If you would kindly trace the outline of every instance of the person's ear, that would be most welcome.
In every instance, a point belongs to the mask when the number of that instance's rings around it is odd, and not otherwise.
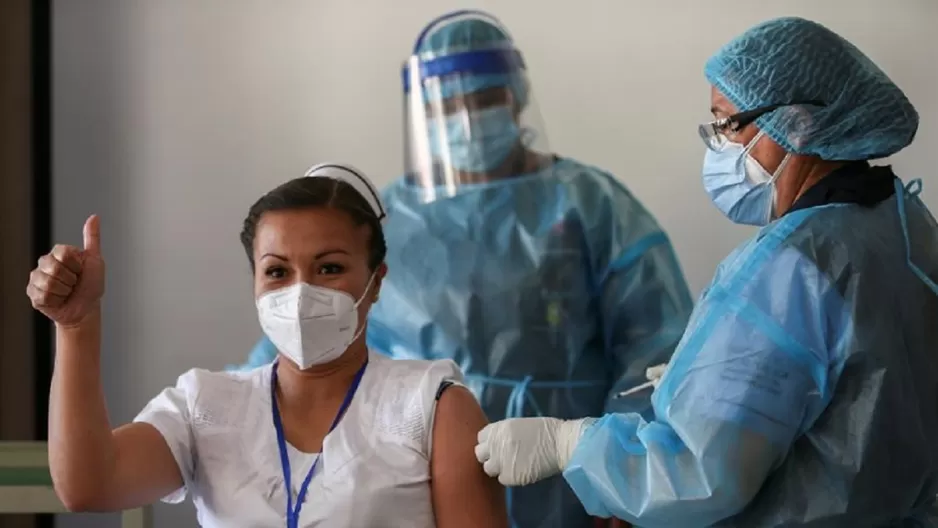
[[[520,122],[520,116],[524,109],[522,105],[520,100],[515,96],[515,92],[510,88],[506,86],[507,96],[507,106],[511,108],[513,117],[516,122]]]
[[[387,273],[387,265],[384,261],[375,269],[374,290],[372,302],[378,302],[380,295],[380,291],[383,281],[383,280]]]

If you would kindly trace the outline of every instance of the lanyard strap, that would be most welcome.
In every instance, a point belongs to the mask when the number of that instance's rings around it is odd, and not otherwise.
[[[273,363],[271,377],[271,394],[273,419],[281,462],[287,496],[287,510],[286,514],[287,528],[298,528],[300,512],[312,478],[322,454],[317,457],[302,483],[298,493],[295,508],[293,504],[292,479],[289,457],[286,440],[276,398],[277,377],[277,362]],[[334,430],[349,407],[360,383],[368,363],[368,357],[355,375],[343,401],[326,435]]]

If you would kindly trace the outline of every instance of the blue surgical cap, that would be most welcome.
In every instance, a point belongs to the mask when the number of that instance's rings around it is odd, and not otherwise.
[[[480,12],[478,17],[455,16],[466,12],[454,12],[434,20],[426,27],[429,28],[452,16],[454,21],[448,23],[444,22],[422,37],[416,45],[415,52],[423,58],[438,58],[460,53],[485,50],[514,48],[511,38],[493,17]],[[466,74],[448,79],[443,79],[441,83],[442,97],[446,98],[476,92],[495,87],[509,87],[517,104],[523,108],[527,103],[528,88],[523,69],[513,73],[491,74]]]
[[[762,116],[756,122],[760,129],[788,152],[816,156],[826,160],[868,160],[892,155],[910,144],[917,130],[919,119],[916,110],[898,86],[855,46],[820,24],[800,18],[789,17],[772,20],[755,26],[727,44],[707,61],[705,68],[706,78],[742,112],[773,104],[805,103],[809,101],[823,102],[824,106],[805,104],[783,107]]]

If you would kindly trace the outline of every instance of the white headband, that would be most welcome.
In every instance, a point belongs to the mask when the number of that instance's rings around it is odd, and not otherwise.
[[[362,196],[369,205],[380,223],[384,223],[387,217],[384,206],[378,192],[370,179],[357,169],[347,164],[329,163],[322,163],[312,167],[305,172],[305,177],[322,177],[341,181],[350,185]]]

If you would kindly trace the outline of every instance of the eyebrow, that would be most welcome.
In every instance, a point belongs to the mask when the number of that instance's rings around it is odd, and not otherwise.
[[[711,106],[710,109],[711,114],[718,114],[730,115],[730,112],[726,109],[722,107],[718,106]]]
[[[261,260],[267,257],[272,257],[276,258],[280,260],[286,261],[287,259],[286,257],[273,253],[265,253],[260,256],[258,260]]]

